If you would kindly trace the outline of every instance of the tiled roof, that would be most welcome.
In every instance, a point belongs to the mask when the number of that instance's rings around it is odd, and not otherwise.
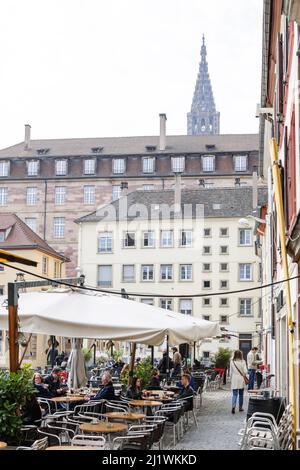
[[[205,218],[239,218],[247,216],[253,212],[252,201],[252,187],[219,188],[209,189],[182,190],[181,198],[182,206],[182,214],[184,210],[184,205],[191,205],[193,219],[200,214],[197,210],[197,205],[203,205]],[[118,220],[141,218],[150,218],[150,213],[154,218],[156,209],[158,214],[165,204],[168,208],[174,204],[174,191],[170,190],[160,191],[136,191],[129,193],[126,202],[124,197],[107,205],[88,215],[76,220],[77,223],[86,222],[91,222],[104,220],[111,220],[115,213]],[[263,187],[258,189],[258,203],[261,207],[267,200],[267,188]],[[121,209],[125,207],[125,201],[130,210],[131,216],[127,217],[127,212]],[[143,208],[146,208],[146,212],[147,216],[143,216]],[[173,212],[170,217],[173,217]]]
[[[42,251],[52,256],[64,261],[68,261],[68,259],[54,250],[16,215],[11,213],[4,213],[0,215],[0,230],[3,231],[4,230],[9,232],[5,241],[0,242],[0,248],[8,250],[11,249],[34,249]]]
[[[226,134],[222,135],[196,136],[183,135],[166,137],[166,151],[159,151],[159,136],[115,137],[91,138],[55,139],[31,140],[29,149],[25,150],[23,142],[4,149],[0,150],[0,158],[19,157],[35,157],[39,155],[38,150],[43,149],[49,149],[46,156],[98,155],[92,152],[92,148],[103,148],[99,155],[130,155],[174,153],[174,154],[195,153],[243,152],[252,151],[258,151],[258,146],[259,142],[257,134]],[[152,152],[146,151],[146,146],[153,146],[157,149]]]

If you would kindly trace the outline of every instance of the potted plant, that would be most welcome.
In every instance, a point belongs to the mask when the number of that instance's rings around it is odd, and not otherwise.
[[[35,390],[32,383],[32,374],[27,366],[16,373],[0,371],[0,441],[3,441],[10,445],[20,445],[22,437],[21,428],[23,424],[22,415],[22,411],[26,401],[31,399],[35,393]]]
[[[135,366],[134,373],[134,375],[140,378],[142,382],[142,386],[145,387],[149,384],[151,377],[151,373],[153,369],[153,368],[150,357],[147,357],[138,362]],[[122,378],[122,382],[124,385],[128,386],[129,382],[129,372],[128,370],[123,374]]]
[[[219,348],[217,352],[215,353],[214,358],[214,364],[215,370],[223,375],[225,370],[228,366],[232,355],[232,351],[228,348]]]

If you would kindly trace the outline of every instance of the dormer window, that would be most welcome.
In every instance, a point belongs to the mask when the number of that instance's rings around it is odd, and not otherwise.
[[[39,172],[39,161],[37,160],[27,161],[27,175],[30,176],[37,176]]]
[[[206,155],[202,157],[202,168],[203,172],[214,172],[215,170],[215,156],[213,155]]]
[[[185,157],[183,156],[180,156],[176,157],[172,157],[172,171],[175,173],[181,173],[185,171]]]
[[[0,177],[5,177],[9,176],[10,168],[10,162],[8,161],[0,161]]]
[[[247,171],[248,162],[248,158],[247,155],[241,155],[237,156],[234,156],[234,161],[235,171],[238,172],[243,172]]]
[[[55,164],[56,168],[56,175],[59,176],[63,176],[67,174],[67,160],[56,160]]]
[[[91,149],[92,153],[97,154],[101,153],[103,149],[103,147],[92,147]]]
[[[42,149],[37,149],[37,154],[40,155],[46,155],[49,151],[51,149],[47,148],[40,148]]]
[[[96,163],[95,159],[88,159],[84,160],[84,174],[87,175],[91,175],[95,174]]]
[[[123,158],[117,158],[113,159],[113,173],[116,174],[121,174],[125,172],[125,159]]]
[[[143,173],[153,173],[155,169],[155,158],[153,157],[144,157],[142,161],[143,163]]]
[[[4,242],[5,240],[5,231],[1,230],[0,233],[0,242]]]
[[[156,148],[156,146],[148,145],[144,147],[147,149],[145,150],[149,152],[156,151],[157,146]]]

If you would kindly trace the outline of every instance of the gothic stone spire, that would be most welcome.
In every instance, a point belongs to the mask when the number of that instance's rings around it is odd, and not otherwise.
[[[187,115],[187,135],[203,135],[220,134],[220,113],[216,111],[216,108],[211,84],[208,69],[208,64],[206,60],[207,53],[204,34],[203,36],[201,50],[201,60],[199,66],[199,70],[192,103],[191,110]]]

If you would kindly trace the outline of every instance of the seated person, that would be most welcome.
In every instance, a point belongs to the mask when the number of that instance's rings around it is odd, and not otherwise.
[[[183,370],[181,375],[186,374],[190,376],[190,385],[193,390],[196,391],[196,382],[194,378],[191,374],[191,368],[187,369],[188,368],[184,369]],[[183,388],[183,386],[182,381],[180,381],[176,383],[176,386],[181,389]]]
[[[154,369],[151,374],[151,379],[148,388],[150,390],[161,390],[160,381],[160,373],[158,369]]]
[[[114,388],[112,382],[110,373],[107,371],[105,371],[102,376],[101,381],[101,382],[103,386],[93,398],[86,397],[88,398],[85,399],[96,400],[102,400],[100,399],[112,400],[116,399]]]
[[[141,400],[142,398],[142,390],[141,379],[137,377],[133,377],[132,381],[132,385],[129,386],[127,390],[126,396],[131,399],[134,400]]]
[[[187,403],[185,409],[185,411],[189,411],[189,410],[193,409],[193,401],[194,391],[190,385],[190,375],[184,373],[182,376],[182,383],[183,387],[180,391],[178,397],[177,395],[177,399],[186,399]]]
[[[66,394],[67,390],[67,389],[61,382],[59,375],[61,371],[62,370],[58,367],[54,367],[50,375],[49,375],[45,378],[44,383],[49,385],[49,391],[52,397],[62,396]]]
[[[35,395],[34,394],[31,398],[27,398],[26,402],[22,409],[22,420],[24,425],[39,425],[41,424],[42,416],[42,412],[38,402]]]
[[[39,373],[34,373],[33,378],[33,385],[36,391],[37,391],[36,396],[38,397],[47,398],[51,398],[52,396],[49,390],[49,385],[44,383],[43,384],[43,379],[41,374]]]

